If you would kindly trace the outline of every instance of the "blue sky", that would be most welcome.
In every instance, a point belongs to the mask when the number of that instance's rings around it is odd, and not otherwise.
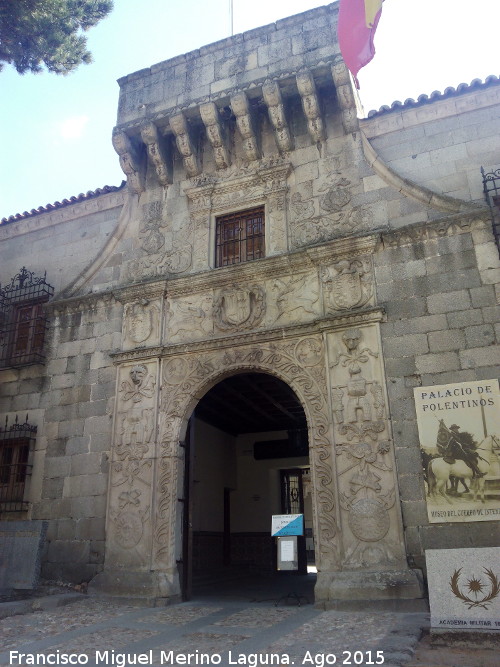
[[[0,218],[41,206],[106,185],[119,185],[124,177],[110,139],[116,116],[119,77],[226,37],[230,34],[229,0],[184,0],[180,2],[165,0],[115,0],[115,8],[111,15],[88,33],[88,42],[95,62],[66,77],[46,73],[19,75],[7,64],[0,74],[0,147]],[[361,98],[366,112],[398,99],[402,101],[477,78],[484,79],[491,74],[499,75],[498,27],[500,23],[500,0],[386,0],[375,40],[377,52],[373,61],[359,73]],[[234,34],[328,3],[303,0],[233,0]]]

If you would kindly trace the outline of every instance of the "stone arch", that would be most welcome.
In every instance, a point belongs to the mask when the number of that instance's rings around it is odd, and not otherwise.
[[[310,459],[313,487],[317,543],[318,569],[332,570],[338,567],[338,550],[335,543],[337,534],[337,511],[334,488],[334,461],[326,375],[325,348],[321,335],[312,335],[306,337],[254,346],[205,351],[201,353],[165,358],[162,364],[162,394],[160,404],[160,416],[156,489],[156,508],[153,538],[153,568],[175,572],[177,503],[173,501],[182,474],[183,456],[179,443],[184,436],[189,418],[196,404],[209,389],[223,379],[238,372],[263,372],[274,376],[288,384],[295,393],[305,412],[308,425]]]

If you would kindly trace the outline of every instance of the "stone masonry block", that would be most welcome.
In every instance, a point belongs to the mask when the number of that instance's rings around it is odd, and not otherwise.
[[[95,475],[79,475],[75,477],[67,477],[64,481],[63,497],[75,498],[106,495],[107,487],[107,477],[101,474]]]
[[[420,373],[437,373],[447,371],[457,370],[461,368],[459,358],[457,352],[445,352],[441,353],[435,353],[416,357],[415,361],[417,370]]]
[[[488,346],[494,344],[496,339],[494,327],[490,324],[484,324],[479,326],[467,327],[465,330],[465,334],[467,345],[467,347],[472,348]]]
[[[413,397],[405,399],[395,400],[391,400],[390,404],[391,410],[391,416],[396,420],[410,420],[415,418],[415,407]]]
[[[92,435],[98,433],[102,433],[106,434],[111,433],[112,420],[111,415],[104,415],[106,416],[91,417],[85,420],[85,435]]]
[[[500,346],[494,346],[468,349],[460,352],[460,360],[462,368],[474,368],[480,366],[500,366]]]
[[[401,505],[403,517],[403,524],[408,527],[413,526],[420,526],[425,525],[428,521],[426,504],[425,500],[422,499],[418,500],[402,500]]]
[[[384,353],[387,358],[397,358],[407,356],[414,356],[420,354],[424,354],[429,351],[429,347],[426,334],[413,334],[400,337],[385,338],[383,341]]]
[[[468,310],[453,312],[446,315],[447,320],[450,328],[456,328],[460,329],[468,326],[480,324],[483,322],[483,313],[478,309],[468,309]]]
[[[421,467],[418,473],[407,475],[399,475],[399,485],[401,500],[413,501],[418,500],[424,500],[424,487],[422,470]]]
[[[66,437],[83,436],[84,432],[84,419],[73,419],[66,421],[61,421],[59,425],[59,437]]]
[[[90,439],[88,435],[83,436],[71,436],[66,439],[66,452],[68,456],[71,456],[79,454],[86,454],[89,450],[89,441]]]
[[[108,407],[108,403],[107,399],[103,399],[98,401],[91,401],[79,403],[78,408],[78,415],[83,418],[92,417],[96,417],[106,415]]]
[[[421,374],[422,386],[449,384],[453,384],[459,382],[467,382],[482,379],[478,377],[476,370],[453,370],[455,371]]]
[[[90,452],[83,454],[77,454],[71,457],[70,461],[71,475],[74,476],[89,475],[101,473],[101,454],[98,452]]]
[[[42,489],[42,499],[55,499],[63,497],[63,490],[64,478],[45,478],[43,482]]]
[[[70,506],[70,516],[76,519],[79,518],[104,517],[106,512],[106,497],[104,496],[79,497],[67,498],[71,501]]]
[[[426,298],[422,297],[410,297],[410,298],[399,300],[390,300],[385,305],[386,310],[389,321],[400,319],[409,319],[422,316],[427,315],[427,305]]]
[[[460,290],[443,293],[433,294],[427,298],[429,313],[445,313],[463,310],[470,308],[470,297],[468,291],[464,290]]]
[[[462,331],[458,330],[453,330],[449,331],[441,331],[431,332],[428,334],[429,348],[431,352],[441,352],[463,348],[465,344],[465,337]]]
[[[420,451],[417,447],[409,448],[405,447],[403,448],[397,448],[395,452],[398,474],[405,475],[420,474],[422,470],[422,464]]]
[[[482,309],[482,313],[484,322],[490,322],[495,324],[500,322],[500,305],[496,305],[498,306],[486,307]]]
[[[49,562],[58,563],[65,563],[69,562],[74,563],[84,563],[88,562],[90,546],[88,542],[79,542],[73,539],[74,540],[55,540],[49,544],[47,559]]]
[[[105,518],[83,518],[78,521],[76,528],[76,539],[93,541],[95,540],[99,541],[105,539]]]
[[[47,454],[45,462],[44,476],[50,478],[60,478],[65,477],[70,474],[71,463],[70,462],[70,458],[65,456],[48,456]]]
[[[455,254],[449,254],[427,258],[425,262],[427,273],[429,275],[454,272],[463,269],[476,267],[476,257],[473,249]]]
[[[425,333],[435,331],[443,330],[447,328],[447,320],[445,314],[440,314],[438,315],[431,315],[416,317],[406,320],[401,320],[394,322],[394,334],[399,336],[403,335],[404,336],[411,334]]]
[[[492,306],[496,305],[496,299],[495,290],[493,285],[483,285],[483,286],[471,289],[470,292],[472,304],[474,308],[478,308],[488,306]]]
[[[391,359],[386,359],[385,362],[386,372],[388,377],[400,377],[414,374],[416,371],[415,357],[403,357],[405,358]]]

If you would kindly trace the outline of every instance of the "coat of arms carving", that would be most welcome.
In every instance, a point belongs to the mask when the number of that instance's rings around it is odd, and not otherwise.
[[[325,307],[327,312],[333,312],[362,306],[366,304],[372,295],[372,281],[371,268],[368,260],[364,258],[349,259],[345,258],[340,260],[331,266],[322,268],[322,278],[325,290]]]
[[[239,329],[247,329],[256,326],[261,320],[265,311],[265,296],[263,288],[258,286],[246,287],[236,286],[232,288],[221,290],[216,297],[214,304],[214,320],[217,327],[223,331]]]

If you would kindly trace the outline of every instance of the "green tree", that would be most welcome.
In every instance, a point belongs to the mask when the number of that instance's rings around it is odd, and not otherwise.
[[[48,71],[65,75],[77,68],[80,64],[92,62],[92,55],[87,49],[86,37],[82,33],[95,25],[110,12],[113,6],[112,0],[0,0],[0,70],[3,66],[1,61],[12,64],[20,74],[43,71],[43,65]]]

